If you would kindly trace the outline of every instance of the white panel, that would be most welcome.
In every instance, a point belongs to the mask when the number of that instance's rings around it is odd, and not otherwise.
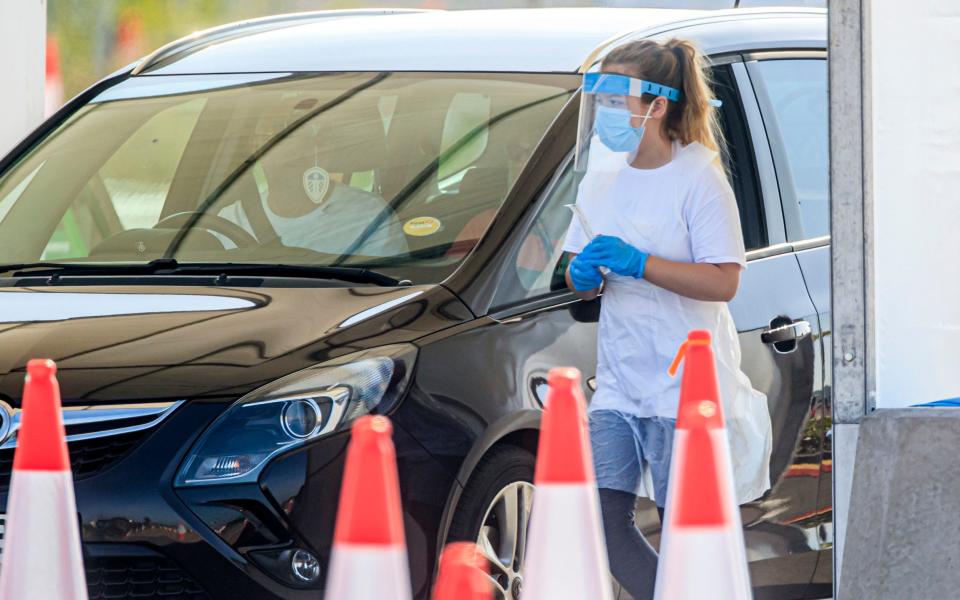
[[[913,2],[872,2],[869,7],[870,31],[873,173],[875,252],[873,267],[875,274],[876,369],[877,408],[894,408],[960,396],[960,378],[956,377],[960,356],[957,334],[960,330],[960,313],[957,309],[960,292],[960,236],[956,235],[960,217],[960,159],[960,111],[956,110],[960,91],[960,73],[954,60],[960,45],[960,2],[949,0],[920,0]]]
[[[46,13],[46,0],[5,0],[0,3],[0,56],[4,57],[0,71],[0,116],[0,155],[5,154],[28,133],[41,122],[43,114],[43,101]]]

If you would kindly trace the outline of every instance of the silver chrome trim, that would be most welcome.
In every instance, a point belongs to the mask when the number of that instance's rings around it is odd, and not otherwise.
[[[761,259],[793,252],[799,252],[807,250],[829,246],[832,238],[828,235],[814,238],[809,238],[793,242],[788,242],[771,245],[746,252],[746,259],[748,262]]]
[[[795,252],[798,252],[830,245],[831,241],[830,235],[800,240],[792,243]]]
[[[309,11],[268,16],[241,21],[198,31],[162,46],[142,59],[131,71],[130,75],[138,75],[165,58],[222,40],[230,36],[255,33],[259,30],[267,30],[330,18],[357,16],[367,16],[427,12],[423,10],[409,9],[348,9],[344,10]]]
[[[167,418],[186,401],[180,400],[175,402],[155,403],[136,405],[68,406],[63,408],[62,414],[67,435],[66,442],[78,441],[119,435],[141,431],[155,427]],[[0,446],[0,450],[17,448],[17,441],[15,435],[20,426],[21,409],[14,409],[7,440]],[[69,434],[69,428],[74,425],[102,423],[105,428],[80,434]],[[152,416],[152,420],[134,425],[114,427],[110,427],[111,422],[119,424],[125,421]]]
[[[760,51],[754,51],[744,54],[744,61],[776,60],[791,59],[823,59],[827,58],[828,54],[827,50],[805,49],[801,50],[782,50]]]
[[[789,253],[793,251],[793,245],[789,243],[779,243],[746,252],[746,258],[747,262],[753,261]]]

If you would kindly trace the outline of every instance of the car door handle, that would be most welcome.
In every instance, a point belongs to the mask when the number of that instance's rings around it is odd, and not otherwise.
[[[767,329],[761,333],[761,341],[766,344],[775,344],[783,342],[796,341],[811,335],[812,329],[809,323],[803,320],[799,320]]]

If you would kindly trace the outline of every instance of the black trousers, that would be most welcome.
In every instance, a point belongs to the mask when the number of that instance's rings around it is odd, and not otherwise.
[[[614,489],[599,488],[599,496],[608,556],[611,572],[623,588],[636,600],[651,600],[654,596],[658,556],[637,527],[634,519],[637,497],[633,494]],[[662,523],[663,515],[662,508],[657,507]]]

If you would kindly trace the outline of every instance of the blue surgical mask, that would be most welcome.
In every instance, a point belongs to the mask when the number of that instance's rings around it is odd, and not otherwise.
[[[615,152],[633,152],[639,147],[645,132],[645,126],[633,127],[631,123],[631,114],[628,109],[600,105],[596,107],[595,124],[595,130],[600,140],[606,147]],[[653,106],[651,105],[647,115],[642,118],[645,123]]]

